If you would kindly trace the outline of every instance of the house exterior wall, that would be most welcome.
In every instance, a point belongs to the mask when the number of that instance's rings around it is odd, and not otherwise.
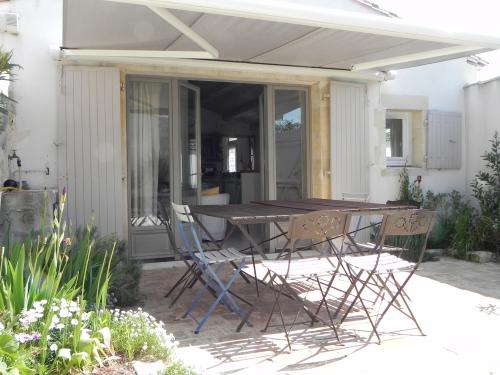
[[[18,101],[15,131],[6,147],[0,151],[0,171],[3,181],[7,175],[6,164],[7,153],[14,148],[23,161],[24,179],[28,180],[31,188],[57,187],[57,147],[61,145],[57,132],[58,113],[57,96],[64,69],[51,56],[49,45],[60,46],[62,42],[63,9],[61,0],[17,0],[0,4],[0,11],[11,11],[20,13],[20,35],[0,34],[0,43],[4,49],[14,51],[13,61],[23,66],[14,85],[14,96]],[[428,97],[428,109],[434,109],[463,112],[464,95],[462,85],[474,79],[476,71],[465,63],[463,59],[398,71],[396,80],[381,83],[367,82],[369,139],[369,181],[371,201],[380,202],[397,198],[399,168],[386,168],[383,150],[385,142],[380,132],[381,112],[385,110],[380,95],[404,95]],[[330,154],[330,79],[326,77],[264,73],[251,73],[239,70],[230,71],[162,66],[118,65],[123,83],[127,74],[162,75],[172,77],[297,85],[308,86],[310,95],[308,172],[310,196],[327,198],[331,197]],[[457,170],[429,170],[418,168],[409,170],[412,176],[423,175],[423,189],[431,189],[436,192],[445,192],[454,189],[464,191],[467,186],[466,180],[475,172],[477,158],[470,162],[464,158],[467,151],[463,140],[462,167]],[[121,108],[122,176],[126,176],[126,135],[125,94],[122,90],[120,104]],[[483,142],[489,136],[479,136],[472,125],[467,130],[467,137],[473,133],[477,137],[466,145],[472,150],[484,148]],[[48,166],[51,173],[47,177],[42,172]],[[482,121],[475,118],[470,124],[478,124]],[[126,213],[126,196],[122,203]],[[479,89],[471,87],[470,92]],[[124,227],[128,218],[124,217]],[[499,106],[491,105],[495,110]]]
[[[470,194],[470,184],[473,180],[477,172],[483,169],[485,163],[481,156],[489,149],[490,145],[489,141],[493,136],[496,131],[500,133],[500,98],[500,77],[486,82],[473,84],[464,88],[466,117],[465,121],[466,163],[466,178],[467,188]]]
[[[17,12],[19,16],[19,35],[0,33],[0,44],[5,51],[13,50],[12,61],[22,66],[16,75],[12,91],[13,96],[17,101],[14,129],[9,131],[8,141],[0,152],[0,176],[2,184],[8,175],[7,164],[7,156],[14,148],[22,160],[22,180],[27,180],[31,189],[53,188],[57,186],[56,159],[57,129],[57,109],[56,98],[59,85],[59,70],[56,62],[51,55],[49,46],[60,46],[62,42],[62,0],[17,0],[9,2],[0,3],[0,12]],[[49,167],[49,176],[43,172]],[[7,137],[5,132],[0,137]]]
[[[407,69],[397,71],[396,78],[391,81],[385,81],[379,85],[374,83],[369,85],[370,108],[369,113],[375,117],[371,123],[370,137],[372,141],[370,159],[370,199],[379,202],[397,198],[399,186],[399,173],[402,168],[387,168],[385,164],[384,149],[385,141],[377,130],[377,125],[386,126],[376,119],[385,108],[380,100],[379,91],[382,95],[404,95],[419,96],[428,99],[428,109],[460,112],[464,117],[464,100],[463,85],[474,80],[476,76],[476,70],[465,62],[465,58],[445,62]],[[436,192],[448,192],[454,189],[466,193],[466,164],[465,137],[462,136],[462,160],[460,169],[440,170],[421,168],[409,168],[410,179],[414,180],[418,175],[422,175],[422,187],[424,191],[429,190]]]

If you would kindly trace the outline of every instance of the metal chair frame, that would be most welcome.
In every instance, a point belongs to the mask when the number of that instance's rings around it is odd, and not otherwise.
[[[238,276],[240,276],[242,267],[244,266],[248,257],[235,251],[217,252],[217,254],[209,256],[204,252],[195,227],[195,222],[191,213],[187,205],[179,205],[171,203],[177,218],[177,225],[180,237],[193,262],[196,266],[196,271],[200,273],[197,277],[197,279],[203,280],[203,286],[195,295],[193,300],[182,317],[184,318],[188,316],[193,318],[197,324],[194,332],[199,333],[205,323],[218,305],[221,303],[230,311],[235,313],[242,318],[244,317],[244,311],[238,304],[230,292],[230,288]],[[215,299],[204,314],[199,321],[192,313],[193,309],[198,306],[203,296],[208,289],[212,291]],[[229,264],[239,260],[230,278],[224,282],[220,275],[220,270],[224,264]],[[245,323],[251,327],[249,320],[245,319]]]
[[[341,318],[340,323],[344,322],[356,303],[359,301],[372,327],[370,338],[375,334],[380,344],[381,340],[377,328],[390,308],[394,307],[412,320],[422,335],[424,334],[411,309],[408,302],[409,298],[404,289],[422,261],[427,240],[432,226],[435,213],[427,210],[409,210],[404,212],[384,215],[380,230],[379,238],[372,254],[358,257],[348,256],[342,258],[351,281],[352,288],[355,292],[355,297]],[[416,263],[404,261],[392,254],[384,252],[386,236],[401,236],[406,237],[407,241],[412,237],[417,235],[425,236],[418,259]],[[371,286],[377,286],[379,290],[376,297],[375,302],[380,298],[386,300],[380,296],[387,291],[389,296],[387,304],[375,321],[371,318],[362,293]],[[408,273],[403,282],[398,282],[395,275],[404,272]],[[365,264],[358,262],[362,260]],[[390,262],[394,266],[389,266]]]
[[[311,258],[301,259],[292,258],[292,254],[297,250],[297,242],[301,240],[307,240],[328,245],[332,253],[337,252],[330,240],[334,238],[344,237],[350,221],[350,213],[328,210],[326,211],[317,211],[302,215],[295,215],[290,217],[288,229],[289,244],[287,260],[277,260],[263,261],[262,264],[267,268],[267,272],[263,280],[269,279],[264,290],[249,310],[237,329],[239,331],[254,309],[259,303],[266,290],[271,288],[274,292],[274,301],[265,326],[263,330],[265,332],[269,327],[276,308],[278,308],[281,324],[284,331],[289,349],[291,350],[290,332],[297,321],[300,311],[304,311],[310,318],[309,324],[320,321],[329,326],[334,332],[336,339],[340,344],[340,339],[335,325],[333,313],[326,302],[330,290],[341,266],[340,262],[334,264],[331,257],[323,256],[315,259]],[[308,280],[316,283],[321,294],[321,300],[315,311],[306,306],[306,298],[302,298],[289,283],[293,280]],[[302,305],[288,329],[285,322],[280,301],[281,296],[288,296]],[[328,321],[323,319],[318,315],[323,305],[327,309]],[[308,265],[312,268],[301,270],[297,273],[293,268]],[[326,284],[320,277],[327,274],[331,279]],[[294,275],[289,274],[293,270]]]

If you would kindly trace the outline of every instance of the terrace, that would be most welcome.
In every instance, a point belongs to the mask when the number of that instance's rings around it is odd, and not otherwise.
[[[151,265],[145,270],[140,288],[140,296],[143,308],[166,322],[166,327],[180,340],[180,348],[189,348],[186,353],[195,354],[195,359],[186,356],[189,362],[206,368],[206,374],[321,374],[325,373],[374,374],[465,374],[495,374],[500,367],[497,351],[498,333],[500,329],[500,292],[497,285],[500,280],[500,264],[478,264],[445,257],[437,262],[425,262],[407,287],[412,299],[412,305],[426,336],[420,336],[417,330],[412,328],[411,322],[396,311],[391,313],[381,326],[382,344],[378,345],[375,340],[367,344],[365,340],[371,330],[366,318],[356,320],[342,326],[340,333],[344,346],[338,345],[330,329],[324,326],[296,326],[292,332],[292,352],[288,351],[286,340],[280,327],[272,328],[266,333],[260,332],[266,321],[268,310],[253,315],[253,328],[244,327],[240,333],[236,333],[234,328],[240,320],[220,305],[199,334],[193,334],[194,323],[190,318],[180,319],[197,288],[189,289],[173,308],[168,307],[170,300],[162,297],[184,268],[180,262],[169,263],[167,268]],[[255,292],[243,280],[238,280],[233,290],[252,299]],[[294,319],[296,308],[284,318],[290,320]]]

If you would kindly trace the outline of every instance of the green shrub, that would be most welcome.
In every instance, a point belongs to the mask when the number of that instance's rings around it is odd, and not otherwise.
[[[500,251],[500,138],[498,132],[496,132],[490,141],[491,145],[490,150],[485,153],[482,158],[486,163],[486,169],[477,173],[474,180],[471,185],[473,192],[473,196],[478,200],[480,208],[480,214],[477,221],[477,230],[479,245],[486,250],[495,251],[497,257]]]
[[[149,356],[159,359],[166,360],[170,358],[176,345],[175,339],[173,335],[167,333],[164,328],[163,322],[158,321],[151,315],[139,308],[136,310],[119,310],[121,309],[110,310],[106,313],[113,343],[115,350],[126,355],[127,359],[131,360]]]
[[[450,247],[456,232],[459,228],[456,224],[459,217],[463,216],[464,212],[468,212],[472,215],[471,220],[474,218],[474,210],[468,201],[467,202],[462,194],[455,190],[450,193],[442,193],[436,194],[431,191],[427,192],[424,199],[423,208],[435,211],[437,211],[437,218],[428,240],[427,248],[435,248],[446,249]]]

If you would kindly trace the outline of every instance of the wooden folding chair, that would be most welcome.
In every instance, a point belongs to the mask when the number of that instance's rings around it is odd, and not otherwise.
[[[369,255],[359,256],[346,255],[342,259],[352,284],[352,289],[355,293],[355,297],[343,315],[340,323],[344,321],[355,305],[359,301],[370,322],[372,329],[370,337],[375,334],[380,344],[381,341],[377,328],[390,308],[394,307],[412,320],[422,335],[424,335],[408,303],[408,297],[404,289],[407,284],[417,269],[423,257],[428,236],[432,227],[435,212],[424,210],[409,210],[399,213],[388,214],[383,217],[380,229],[379,238],[373,250]],[[417,262],[409,262],[391,253],[386,252],[385,242],[388,236],[395,236],[406,238],[406,244],[401,248],[406,248],[411,238],[415,236],[423,236]],[[381,299],[382,303],[387,302],[386,306],[374,321],[370,315],[363,292],[378,286],[377,300],[383,292],[389,295],[388,300]],[[396,275],[407,273],[406,278],[401,282],[397,280]]]
[[[239,275],[241,277],[241,270],[249,257],[233,249],[225,249],[216,251],[204,252],[195,227],[195,223],[192,215],[187,205],[178,205],[172,202],[172,206],[176,216],[178,230],[183,244],[200,274],[198,279],[202,280],[202,287],[196,294],[193,300],[182,317],[191,316],[197,323],[194,333],[199,333],[204,325],[219,303],[223,303],[226,308],[243,318],[245,312],[239,305],[233,296],[230,292],[231,286]],[[199,321],[192,313],[192,312],[199,304],[203,296],[207,290],[211,291],[215,299]],[[224,264],[236,264],[233,268],[233,273],[225,282],[221,276],[220,272]],[[246,319],[245,323],[250,324]]]
[[[302,310],[309,316],[312,322],[321,321],[331,327],[339,343],[340,339],[334,323],[333,316],[326,301],[336,275],[339,271],[340,266],[336,256],[325,256],[313,258],[292,259],[292,253],[296,250],[297,242],[304,240],[311,240],[329,247],[330,252],[335,252],[334,248],[329,240],[333,238],[343,237],[349,222],[350,215],[344,212],[328,210],[330,211],[319,211],[290,217],[288,228],[290,245],[286,260],[263,260],[262,265],[268,270],[264,280],[269,279],[265,289],[273,289],[275,298],[264,331],[266,331],[277,307],[288,345],[291,351],[291,344],[289,334]],[[292,284],[308,282],[316,285],[321,295],[321,300],[318,307],[314,310],[307,306],[305,298],[301,297]],[[301,307],[289,328],[285,322],[280,299],[284,295],[300,303]],[[322,320],[318,315],[322,306],[326,309],[329,321]],[[265,293],[261,293],[245,318],[249,316],[253,308],[260,303],[261,296]],[[238,329],[244,324],[243,319]]]

